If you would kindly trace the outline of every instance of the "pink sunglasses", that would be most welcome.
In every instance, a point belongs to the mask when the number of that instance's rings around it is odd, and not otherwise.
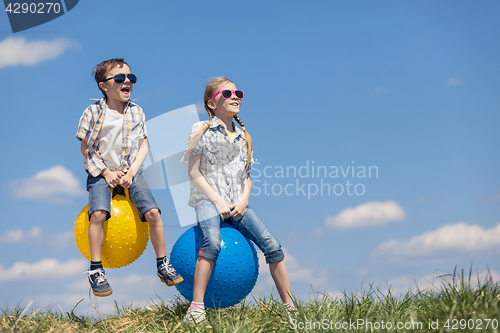
[[[221,94],[221,95],[224,99],[228,99],[232,97],[233,93],[237,99],[243,99],[244,97],[244,92],[241,90],[220,90],[214,94],[211,98],[211,100],[215,98],[220,92]]]

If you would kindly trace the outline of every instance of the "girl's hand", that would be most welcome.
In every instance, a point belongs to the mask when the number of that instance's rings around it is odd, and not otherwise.
[[[221,219],[224,220],[231,216],[231,212],[229,207],[225,201],[221,200],[214,202],[214,204],[218,212]]]
[[[244,201],[242,201],[236,204],[232,204],[228,207],[232,210],[231,215],[233,217],[238,220],[240,220],[243,216],[245,212],[248,205],[248,203]]]
[[[114,188],[116,186],[120,184],[120,179],[125,175],[123,172],[119,171],[115,172],[108,169],[104,169],[106,170],[103,170],[102,174],[104,177],[110,188]]]
[[[120,185],[125,189],[129,189],[132,184],[133,178],[130,171],[128,173],[123,176],[120,180]]]

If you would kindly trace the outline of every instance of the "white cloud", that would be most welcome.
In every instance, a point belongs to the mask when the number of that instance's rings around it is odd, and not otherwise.
[[[0,282],[6,282],[22,280],[32,280],[37,281],[41,279],[63,279],[69,276],[77,275],[81,275],[88,267],[87,261],[82,259],[74,260],[70,260],[66,262],[60,262],[55,259],[50,258],[46,259],[43,259],[38,262],[33,263],[21,262],[16,262],[9,268],[5,268],[0,264]]]
[[[48,246],[55,249],[62,249],[66,248],[74,243],[74,231],[69,231],[60,233],[50,234],[44,234],[39,227],[35,226],[30,231],[26,232],[20,229],[7,231],[2,235],[0,235],[0,244],[5,243],[23,243],[29,245],[39,245]]]
[[[461,85],[463,82],[464,81],[455,77],[451,77],[453,78],[449,78],[446,83],[449,85]]]
[[[322,270],[309,264],[301,262],[295,257],[285,248],[283,248],[285,255],[285,262],[293,296],[305,299],[311,292],[311,287],[315,290],[321,290],[327,287],[328,280],[328,276],[325,270]],[[271,291],[276,292],[276,287],[269,270],[269,266],[266,262],[263,253],[257,249],[259,260],[259,275],[256,286],[249,296],[248,300],[251,300],[257,293],[265,297],[269,297]]]
[[[26,233],[22,230],[11,230],[7,231],[4,235],[0,235],[0,243],[16,243],[25,241],[29,241],[40,237],[41,233],[41,229],[38,227],[34,227],[27,233]]]
[[[343,229],[366,228],[380,227],[392,221],[402,221],[406,219],[406,214],[403,208],[397,203],[393,201],[387,201],[385,202],[369,202],[353,208],[349,208],[344,210],[335,216],[328,216],[325,220],[323,226],[317,230],[317,234],[318,234],[327,229]]]
[[[43,201],[47,201],[57,203],[71,203],[71,197],[83,196],[86,192],[80,185],[80,183],[71,171],[60,165],[56,165],[56,166],[39,172],[33,176],[22,180],[15,180],[10,183],[10,186],[15,198],[24,199],[31,199]]]
[[[417,203],[419,204],[423,204],[429,201],[429,198],[425,196],[419,196],[417,199]]]
[[[484,201],[491,202],[500,201],[500,191],[496,192],[498,193],[493,194],[489,194],[482,197],[482,198]]]
[[[399,276],[393,278],[387,281],[388,288],[381,289],[383,293],[387,293],[390,288],[394,295],[406,294],[409,290],[413,293],[424,290],[438,292],[448,286],[453,284],[453,276],[446,274],[442,274],[440,275],[428,275],[417,278],[413,278],[407,275]],[[469,285],[473,288],[479,285],[484,285],[487,283],[498,283],[500,280],[500,275],[498,272],[494,271],[472,272],[469,281],[469,270],[465,274],[465,279],[464,284]],[[455,285],[461,285],[461,275],[455,276]]]
[[[441,253],[465,253],[485,251],[493,251],[497,252],[500,245],[500,224],[493,228],[489,229],[484,229],[477,225],[470,225],[464,222],[460,222],[452,225],[446,225],[436,230],[423,233],[422,235],[416,236],[407,241],[391,240],[382,244],[373,250],[372,254],[376,256],[391,257],[424,257]]]
[[[374,88],[374,92],[378,94],[386,94],[388,90],[386,87],[377,86]]]
[[[10,37],[0,42],[0,68],[19,65],[35,65],[43,61],[50,60],[56,58],[66,51],[69,48],[77,48],[78,44],[72,41],[62,38],[55,39],[51,41],[26,41],[26,39],[22,37]]]

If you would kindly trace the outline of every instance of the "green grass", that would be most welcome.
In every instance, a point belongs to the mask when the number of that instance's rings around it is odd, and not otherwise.
[[[168,303],[159,299],[142,308],[121,307],[116,305],[115,313],[105,319],[77,316],[77,304],[74,310],[66,313],[35,309],[29,313],[19,306],[9,310],[2,310],[0,321],[0,332],[253,332],[393,332],[498,332],[500,325],[500,285],[492,283],[490,277],[481,282],[477,276],[477,283],[472,284],[472,270],[467,276],[462,269],[461,274],[453,273],[441,277],[439,289],[430,290],[411,289],[404,295],[394,296],[391,291],[385,293],[371,284],[367,290],[335,298],[317,292],[314,300],[296,303],[297,313],[290,319],[284,311],[280,302],[272,297],[258,299],[252,304],[241,304],[225,309],[207,310],[207,322],[194,326],[183,324],[182,319],[189,305],[187,301],[180,298]],[[398,328],[396,323],[401,323],[402,327]]]

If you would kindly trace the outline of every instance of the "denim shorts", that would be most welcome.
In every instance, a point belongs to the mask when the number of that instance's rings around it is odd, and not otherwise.
[[[255,213],[252,208],[248,206],[242,218],[238,221],[232,217],[222,221],[218,213],[216,208],[210,200],[201,200],[196,204],[197,222],[202,234],[202,247],[200,252],[200,256],[214,261],[217,259],[221,246],[220,226],[222,222],[230,224],[242,233],[248,239],[254,242],[263,252],[267,263],[278,262],[284,260],[284,255],[278,240],[272,236],[268,229],[265,225]]]
[[[87,172],[88,175],[86,188],[89,193],[89,209],[88,214],[90,219],[91,214],[97,210],[103,210],[107,212],[106,221],[111,217],[111,192],[108,184],[103,176],[94,177]],[[131,185],[129,191],[130,198],[138,210],[141,221],[147,222],[144,216],[145,213],[150,210],[156,208],[161,212],[155,201],[150,189],[139,186],[136,181],[136,177],[143,177],[139,174],[134,177]]]

